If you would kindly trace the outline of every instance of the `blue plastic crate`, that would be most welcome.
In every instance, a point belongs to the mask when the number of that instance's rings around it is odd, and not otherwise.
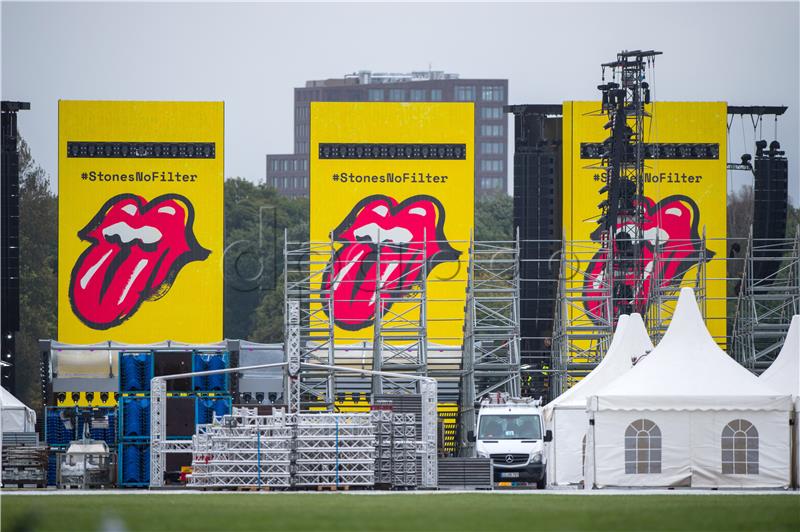
[[[220,416],[230,414],[232,401],[229,396],[223,396],[205,397],[201,396],[196,398],[196,417],[195,415],[196,424],[207,424],[212,422],[214,414]]]
[[[139,486],[149,484],[149,462],[150,450],[148,444],[124,442],[119,445],[118,460],[118,481],[121,486]]]
[[[193,371],[206,371],[230,368],[230,357],[228,352],[214,353],[209,353],[195,352],[193,356]],[[217,375],[210,375],[193,377],[193,390],[207,392],[223,392],[228,391],[229,385],[229,374],[219,374]]]
[[[114,446],[116,443],[116,429],[117,431],[116,411],[112,409],[109,409],[105,416],[107,419],[107,427],[99,427],[100,423],[97,422],[96,418],[92,418],[92,424],[90,428],[90,434],[92,439],[104,441],[110,446]]]
[[[120,440],[150,437],[150,401],[149,397],[123,397],[120,402],[119,413],[119,426]]]
[[[49,407],[46,409],[45,432],[45,442],[49,445],[59,446],[68,444],[72,441],[76,439],[76,435],[74,423],[71,428],[66,427],[68,420],[61,418],[61,413],[72,411],[72,409],[68,409]]]
[[[150,392],[150,380],[153,376],[153,354],[150,352],[142,352],[138,353],[130,352],[119,352],[119,386],[121,392]]]
[[[57,481],[57,461],[58,457],[56,453],[50,450],[48,457],[47,484],[55,487]]]

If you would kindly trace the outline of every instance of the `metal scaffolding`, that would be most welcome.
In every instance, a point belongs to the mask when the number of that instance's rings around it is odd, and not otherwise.
[[[605,355],[613,335],[613,323],[609,318],[614,296],[606,275],[590,272],[604,272],[608,255],[597,241],[564,241],[560,261],[560,270],[555,311],[550,382],[551,398],[558,396],[595,368]],[[726,272],[730,242],[726,239],[707,239],[704,235],[696,239],[672,239],[661,241],[657,234],[646,244],[648,252],[643,258],[642,279],[628,280],[638,288],[635,297],[642,300],[641,309],[650,336],[656,344],[664,334],[671,320],[680,289],[691,286],[695,292],[703,314],[717,342],[724,348],[730,344],[727,330],[714,322],[727,320],[727,286],[730,281]],[[713,306],[713,312],[706,312],[708,306]]]
[[[494,392],[506,392],[513,397],[521,395],[520,376],[519,255],[519,240],[512,242],[472,242],[470,248],[468,281],[467,285],[463,367],[460,395],[460,410],[461,444],[462,454],[470,454],[473,444],[466,439],[467,432],[474,429],[476,420],[475,406],[487,394]]]
[[[793,238],[765,239],[706,238],[704,233],[699,239],[659,241],[657,235],[648,247],[652,253],[645,265],[641,284],[646,295],[645,323],[654,344],[662,338],[671,320],[680,288],[693,287],[707,325],[718,344],[749,369],[759,372],[768,366],[780,350],[792,316],[800,312],[800,229]],[[556,303],[551,367],[551,387],[554,398],[595,368],[605,354],[613,334],[612,323],[604,318],[605,313],[591,311],[609,306],[612,295],[604,277],[592,277],[587,274],[587,264],[601,260],[604,254],[596,241],[564,241],[560,264],[559,287]],[[747,247],[743,257],[736,257],[736,249]]]
[[[334,255],[333,242],[316,243],[306,242],[290,242],[285,232],[284,243],[284,283],[286,339],[291,361],[294,357],[303,363],[333,366],[337,363],[334,341],[334,321],[332,289],[324,290],[323,275],[326,266]],[[300,374],[296,372],[288,377],[297,388],[289,387],[290,398],[303,405],[318,404],[330,407],[335,402],[336,386],[336,372],[324,370],[316,371],[311,370]]]
[[[386,278],[376,279],[373,299],[369,302],[374,308],[372,331],[361,339],[336,341],[334,331],[336,326],[334,288],[339,283],[353,283],[345,279],[339,279],[325,287],[325,275],[336,256],[338,242],[293,242],[286,238],[284,246],[285,276],[286,339],[290,362],[294,357],[302,364],[314,365],[317,369],[306,368],[297,380],[290,377],[290,396],[303,408],[314,406],[333,408],[337,397],[345,393],[419,393],[417,380],[397,379],[377,373],[365,378],[365,374],[343,373],[334,369],[326,370],[321,366],[342,366],[416,376],[428,376],[427,294],[429,261],[424,250],[427,242],[421,243],[423,254],[418,257],[405,258],[402,264],[392,263],[377,250],[375,256],[357,267],[379,271],[403,270],[402,276],[420,280],[405,287],[390,286]],[[450,363],[454,374],[461,349],[437,345],[436,352],[454,358]]]
[[[592,281],[591,291],[585,290],[585,276],[584,265],[594,260],[602,263],[596,268],[600,271],[606,271],[609,254],[594,241],[572,241],[562,240],[557,295],[555,303],[553,341],[551,354],[550,383],[551,399],[558,396],[597,365],[605,354],[613,335],[612,312],[612,295],[607,276],[600,276]]]
[[[649,335],[655,345],[664,335],[672,317],[682,287],[688,286],[693,288],[702,316],[706,319],[707,275],[707,263],[711,259],[704,230],[699,242],[689,241],[680,243],[672,242],[669,257],[665,258],[661,243],[657,233],[653,247],[653,255],[648,269],[650,273],[648,279],[650,290],[644,318]],[[664,274],[668,269],[687,270],[687,275],[683,278],[669,278]],[[683,247],[694,252],[677,253]],[[694,267],[694,272],[688,271]]]
[[[334,339],[334,286],[349,282],[345,274],[349,265],[341,267],[335,281],[325,284],[326,268],[331,268],[341,247],[339,242],[286,242],[284,247],[287,348],[290,363],[295,355],[301,364],[314,364],[318,371],[304,370],[296,381],[298,390],[289,394],[291,398],[299,397],[301,409],[315,405],[332,407],[338,392],[366,392],[373,396],[384,393],[419,393],[424,381],[418,377],[431,377],[438,381],[440,394],[445,400],[460,403],[462,441],[474,423],[474,406],[485,394],[496,391],[520,396],[519,242],[469,242],[469,252],[454,262],[456,272],[468,272],[464,281],[455,276],[430,274],[432,259],[427,251],[452,245],[467,248],[466,243],[429,241],[404,243],[422,250],[421,254],[406,257],[400,265],[391,244],[384,253],[380,246],[357,266],[362,269],[358,283],[374,282],[374,294],[369,302],[373,309],[371,340]],[[463,331],[463,339],[431,335],[431,323],[452,322]],[[322,371],[323,366],[334,366],[379,371],[368,380],[339,370]],[[465,283],[466,293],[455,300],[446,286],[461,282]],[[396,270],[413,283],[388,282],[389,273]],[[355,294],[352,301],[337,304],[359,303]]]
[[[372,359],[373,369],[377,371],[387,370],[396,373],[408,373],[422,376],[427,375],[427,278],[428,274],[427,243],[423,241],[421,245],[423,249],[423,254],[409,260],[400,267],[405,268],[405,275],[418,278],[419,282],[404,289],[393,288],[391,296],[385,280],[379,279],[376,286],[375,297],[375,310],[373,330]],[[377,374],[372,378],[372,394],[401,392],[416,393],[417,381],[393,380]],[[383,302],[387,297],[401,297],[403,303],[402,307],[397,305],[389,306],[383,311]],[[376,271],[380,272],[382,263],[381,251],[378,247]]]
[[[751,229],[747,242],[743,269],[738,294],[733,330],[733,352],[740,363],[753,371],[760,373],[767,368],[779,353],[793,315],[800,314],[800,227],[796,227],[794,238],[754,240]]]
[[[285,299],[287,307],[287,340],[297,347],[301,362],[380,370],[407,375],[432,376],[439,381],[439,393],[444,401],[458,402],[462,365],[464,310],[464,293],[455,298],[448,287],[462,282],[466,287],[466,271],[471,271],[467,252],[451,261],[431,274],[437,255],[433,250],[453,246],[467,250],[470,246],[465,242],[441,242],[433,240],[403,243],[422,252],[418,254],[409,253],[399,258],[389,244],[385,252],[378,247],[353,268],[360,268],[358,281],[351,280],[343,273],[325,288],[326,270],[335,260],[343,242],[294,242],[287,240],[284,246],[285,272]],[[376,377],[370,379],[338,372],[313,374],[304,372],[299,388],[303,406],[331,406],[338,396],[346,392],[363,394],[417,392],[415,381]],[[373,313],[368,328],[334,338],[335,319],[333,286],[357,283],[367,286],[361,293],[372,291],[374,295],[368,300]],[[289,303],[298,307],[298,324],[289,324]],[[440,325],[438,335],[432,332],[433,324]],[[350,303],[359,304],[358,295],[353,295]],[[393,276],[402,271],[400,281]]]

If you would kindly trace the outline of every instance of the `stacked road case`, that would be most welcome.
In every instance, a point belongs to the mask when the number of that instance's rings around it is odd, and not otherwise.
[[[37,432],[2,432],[2,479],[3,487],[38,487],[43,488],[47,483],[48,447],[39,445]]]

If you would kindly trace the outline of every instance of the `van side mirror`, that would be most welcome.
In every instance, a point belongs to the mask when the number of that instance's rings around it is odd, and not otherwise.
[[[468,431],[467,436],[467,441],[470,442],[475,442],[476,440],[475,432],[473,431]]]
[[[553,438],[551,430],[546,430],[544,438],[544,442],[551,442]]]

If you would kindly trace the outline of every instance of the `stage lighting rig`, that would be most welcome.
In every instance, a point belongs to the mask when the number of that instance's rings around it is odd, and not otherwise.
[[[600,204],[601,215],[598,219],[601,246],[608,251],[604,278],[608,284],[611,301],[608,307],[613,315],[597,317],[608,318],[613,325],[622,313],[638,312],[644,313],[648,303],[642,296],[641,286],[644,281],[643,247],[643,232],[644,214],[642,210],[643,182],[645,152],[644,143],[644,118],[649,116],[644,106],[651,102],[651,85],[645,80],[647,69],[653,67],[655,58],[662,52],[637,50],[619,52],[615,61],[602,64],[602,83],[598,87],[602,94],[601,110],[609,118],[604,128],[610,131],[610,137],[603,143],[609,147],[600,161],[607,175],[607,184],[599,191],[606,196]],[[606,69],[610,70],[611,81],[606,82]]]

